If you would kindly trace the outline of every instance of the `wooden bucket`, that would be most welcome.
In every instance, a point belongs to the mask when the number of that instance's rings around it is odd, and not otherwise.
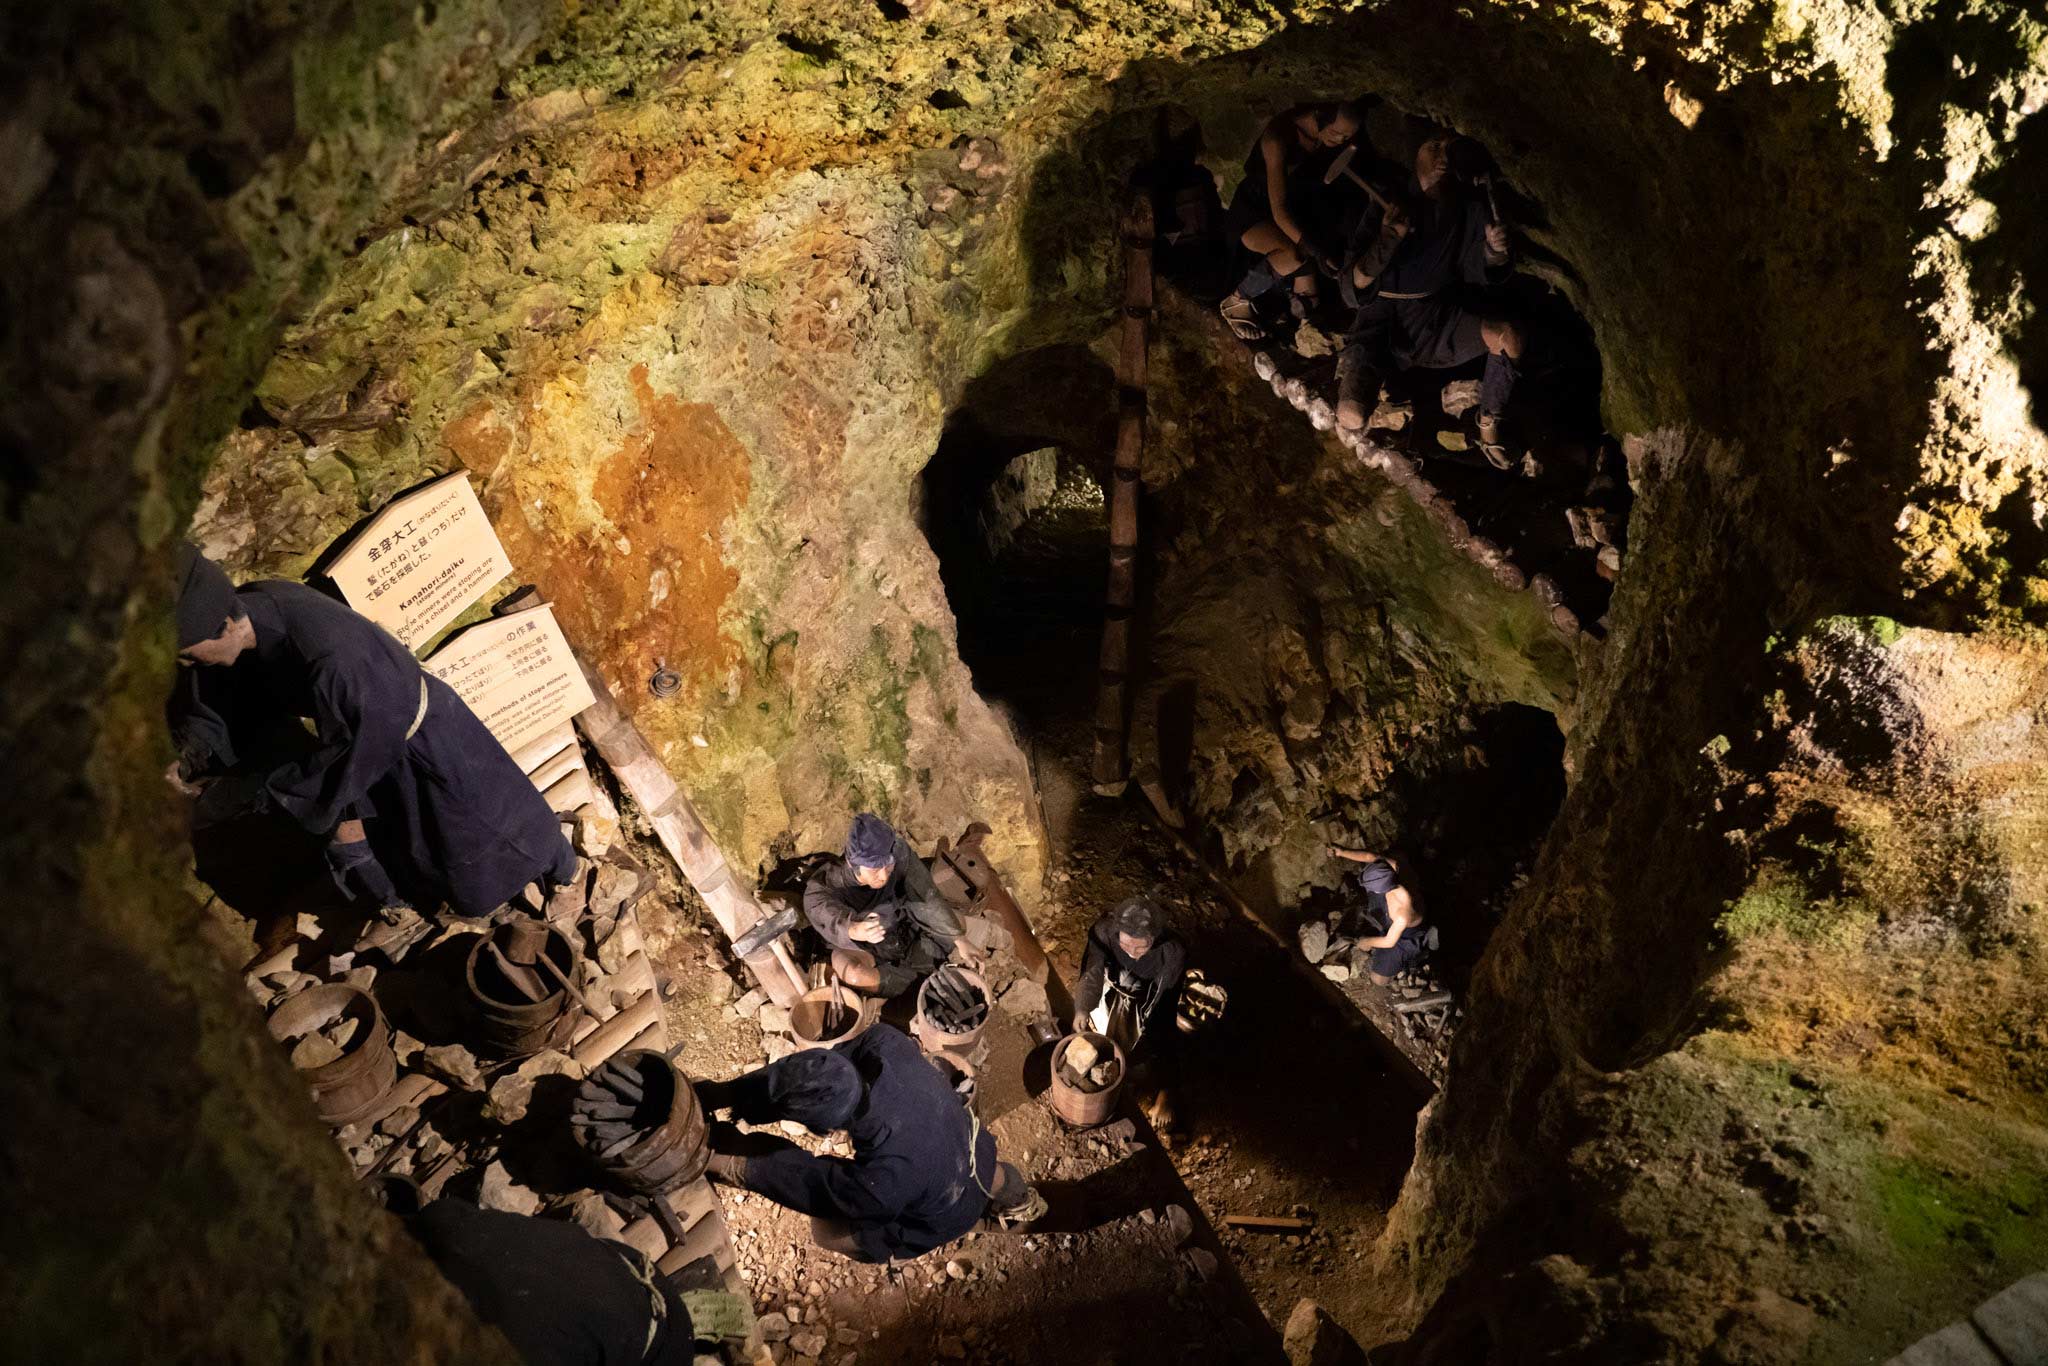
[[[1070,1035],[1060,1040],[1051,1053],[1051,1083],[1048,1095],[1055,1114],[1066,1123],[1077,1128],[1090,1128],[1106,1122],[1115,1111],[1118,1094],[1128,1074],[1127,1060],[1122,1048],[1106,1036],[1089,1031],[1084,1033],[1100,1049],[1110,1052],[1114,1059],[1116,1070],[1114,1077],[1101,1090],[1091,1093],[1072,1086],[1062,1077],[1062,1064],[1070,1047],[1081,1034]]]
[[[357,1030],[337,1060],[301,1072],[311,1088],[317,1112],[331,1126],[342,1127],[374,1113],[396,1081],[397,1064],[391,1049],[389,1027],[373,997],[347,984],[332,983],[307,988],[286,1000],[268,1019],[269,1032],[280,1042],[316,1031],[337,1018],[350,1017],[357,1021]]]

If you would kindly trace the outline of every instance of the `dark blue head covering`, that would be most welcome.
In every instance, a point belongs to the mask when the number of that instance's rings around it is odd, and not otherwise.
[[[178,649],[182,650],[220,635],[228,618],[246,615],[238,601],[235,586],[223,570],[189,542],[181,543],[178,555],[179,587],[175,610]]]
[[[844,1127],[859,1107],[866,1087],[855,1063],[828,1049],[808,1049],[791,1055],[768,1068],[768,1096],[771,1107],[779,1118],[799,1123],[820,1134]]]
[[[1114,911],[1114,923],[1117,931],[1135,938],[1152,941],[1158,938],[1164,926],[1164,913],[1155,901],[1143,894],[1126,899]]]
[[[872,813],[862,812],[854,819],[845,845],[845,857],[848,864],[859,867],[883,867],[893,862],[896,834],[886,822]]]
[[[1399,879],[1392,865],[1382,860],[1376,860],[1366,865],[1356,874],[1359,885],[1367,892],[1384,894],[1399,886]]]

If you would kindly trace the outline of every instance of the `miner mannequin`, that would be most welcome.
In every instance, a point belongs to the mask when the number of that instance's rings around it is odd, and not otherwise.
[[[804,911],[811,925],[832,949],[832,968],[841,981],[862,991],[889,999],[901,995],[952,955],[971,960],[976,951],[964,940],[965,926],[935,886],[928,869],[909,846],[888,824],[872,813],[860,813],[852,823],[842,858],[828,860],[805,884]]]
[[[1492,219],[1487,200],[1472,193],[1452,172],[1452,139],[1437,136],[1421,144],[1406,194],[1382,215],[1366,214],[1354,234],[1344,288],[1360,304],[1340,355],[1338,421],[1345,430],[1362,430],[1383,382],[1407,403],[1405,372],[1414,368],[1441,369],[1484,358],[1478,427],[1482,454],[1499,469],[1513,467],[1502,439],[1502,417],[1517,380],[1526,337],[1513,321],[1484,316],[1468,302],[1467,289],[1500,282],[1511,271],[1513,260],[1507,227]]]
[[[949,1081],[905,1033],[883,1022],[831,1049],[807,1049],[726,1083],[698,1082],[695,1091],[707,1112],[730,1107],[735,1118],[754,1125],[793,1121],[820,1135],[844,1129],[852,1145],[852,1158],[816,1156],[786,1141],[746,1135],[724,1124],[712,1129],[711,1175],[810,1216],[816,1244],[860,1261],[883,1262],[916,1257],[972,1231],[986,1216],[1013,1228],[1042,1215],[1046,1204],[1014,1166],[998,1160],[996,1143]]]
[[[311,834],[328,838],[328,864],[345,893],[380,910],[445,902],[460,916],[485,916],[535,880],[554,885],[572,878],[577,862],[553,812],[495,738],[451,688],[425,671],[398,639],[342,604],[302,584],[271,579],[236,588],[219,567],[188,546],[182,551],[177,623],[180,665],[196,671],[235,671],[242,684],[226,696],[232,715],[208,714],[199,724],[175,725],[184,755],[174,781],[200,779],[200,816],[217,819],[238,811],[282,810]],[[312,722],[315,740],[302,754],[275,766],[210,749],[206,736],[231,733],[259,708]]]
[[[688,1366],[696,1360],[690,1312],[672,1286],[641,1253],[625,1244],[593,1236],[569,1220],[545,1219],[478,1207],[444,1196],[409,1219],[409,1229],[483,1322],[497,1326],[529,1366]]]
[[[1095,922],[1089,931],[1075,995],[1074,1030],[1098,1033],[1124,1047],[1135,1074],[1142,1074],[1139,1089],[1151,1093],[1145,1108],[1155,1127],[1167,1130],[1174,1124],[1173,1093],[1177,1079],[1178,1007],[1186,966],[1185,946],[1167,925],[1164,911],[1152,897],[1132,896]]]
[[[1266,334],[1256,312],[1256,299],[1285,282],[1290,290],[1290,310],[1303,321],[1313,313],[1318,291],[1318,269],[1333,275],[1338,268],[1339,221],[1348,188],[1324,184],[1323,172],[1337,150],[1351,144],[1362,128],[1365,111],[1361,103],[1298,105],[1272,118],[1246,160],[1244,176],[1226,213],[1226,233],[1260,258],[1218,309],[1239,339],[1256,342]]]
[[[1356,875],[1356,883],[1364,895],[1362,918],[1369,934],[1356,940],[1354,950],[1367,952],[1371,981],[1382,986],[1390,985],[1396,976],[1417,966],[1427,950],[1428,934],[1423,914],[1415,896],[1401,881],[1397,865],[1391,857],[1365,850],[1355,851],[1332,845],[1327,848],[1330,856],[1364,865]]]

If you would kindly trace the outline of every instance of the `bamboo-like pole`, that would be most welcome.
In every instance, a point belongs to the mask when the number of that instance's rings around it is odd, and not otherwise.
[[[662,845],[706,904],[729,941],[737,938],[767,914],[733,873],[702,820],[637,727],[620,708],[605,679],[571,645],[571,651],[588,682],[595,702],[575,718],[628,795],[642,808]],[[772,1002],[785,1007],[793,1006],[807,987],[805,976],[780,940],[743,959]],[[491,608],[495,616],[542,604],[545,600],[534,586],[525,584]]]
[[[658,838],[704,901],[727,938],[734,940],[766,915],[749,888],[737,879],[702,820],[632,720],[619,707],[603,677],[579,656],[579,661],[597,701],[576,718],[621,785],[645,813]],[[785,1007],[793,1005],[805,990],[804,976],[779,940],[744,960],[770,999]]]
[[[1092,775],[1097,793],[1120,794],[1127,780],[1126,738],[1131,670],[1131,620],[1135,605],[1140,475],[1145,437],[1148,329],[1154,306],[1152,249],[1155,229],[1149,196],[1141,192],[1135,196],[1122,224],[1126,276],[1122,331],[1117,368],[1119,418],[1109,510],[1109,567],[1100,658]]]

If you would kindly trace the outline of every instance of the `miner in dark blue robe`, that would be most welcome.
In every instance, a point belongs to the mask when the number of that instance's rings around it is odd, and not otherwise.
[[[697,1083],[698,1096],[707,1110],[730,1106],[737,1118],[755,1124],[792,1120],[822,1134],[845,1128],[854,1150],[852,1159],[816,1156],[786,1141],[755,1155],[715,1150],[710,1174],[812,1217],[814,1238],[820,1246],[869,1263],[913,1258],[964,1235],[990,1212],[1005,1221],[1026,1222],[1044,1211],[1043,1201],[1012,1165],[998,1161],[995,1142],[948,1080],[906,1034],[883,1022],[833,1049],[805,1050],[727,1083]],[[727,1146],[714,1129],[714,1150]]]
[[[1405,375],[1413,369],[1447,369],[1485,358],[1478,425],[1482,453],[1499,468],[1510,467],[1501,432],[1502,416],[1517,381],[1525,340],[1520,325],[1475,306],[1471,289],[1501,281],[1512,267],[1510,243],[1505,226],[1494,221],[1485,198],[1474,194],[1452,173],[1450,139],[1433,137],[1418,149],[1413,177],[1385,215],[1368,212],[1356,228],[1346,257],[1352,262],[1342,282],[1344,295],[1359,305],[1339,359],[1337,419],[1346,431],[1364,428],[1383,383],[1397,402],[1410,402]]]
[[[524,1216],[441,1198],[410,1219],[407,1226],[483,1322],[498,1327],[528,1366],[689,1366],[695,1359],[690,1312],[675,1290],[637,1250],[619,1242],[594,1237],[570,1221]]]
[[[574,876],[576,858],[546,800],[455,692],[428,673],[396,638],[347,607],[299,583],[272,580],[235,588],[218,567],[187,547],[177,612],[180,663],[233,685],[210,687],[211,679],[183,680],[173,703],[173,727],[189,777],[212,776],[198,802],[200,824],[251,811],[281,810],[305,830],[328,839],[327,860],[345,891],[380,907],[447,904],[460,916],[484,916],[535,880],[552,886]],[[293,754],[265,744],[245,754],[241,736],[274,734],[278,716],[311,720],[314,734]]]

